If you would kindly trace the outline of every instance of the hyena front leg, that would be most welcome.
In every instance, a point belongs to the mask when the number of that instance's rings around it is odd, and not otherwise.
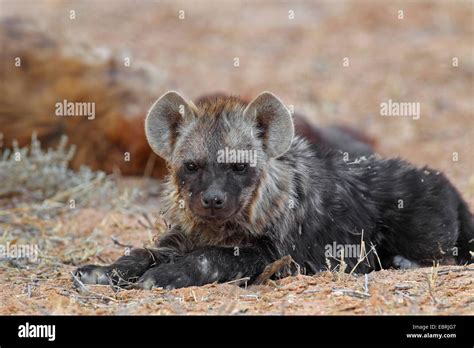
[[[150,249],[140,248],[134,249],[127,255],[121,257],[111,265],[104,266],[92,265],[88,265],[78,268],[74,274],[76,278],[86,284],[98,284],[107,285],[111,283],[121,286],[137,281],[144,273],[152,267],[165,263],[172,262],[180,257],[190,250],[186,236],[182,234],[180,230],[176,228],[171,230],[162,236],[162,238],[156,243],[156,247]]]
[[[267,260],[261,250],[254,248],[205,247],[191,252],[178,259],[175,263],[162,264],[150,269],[139,279],[138,284],[141,288],[148,289],[155,287],[162,287],[168,289],[178,288],[192,286],[199,286],[214,282],[224,282],[245,277],[249,277],[251,282],[263,271],[265,267],[272,260]]]
[[[98,284],[107,285],[111,283],[118,285],[123,285],[135,281],[147,271],[155,262],[155,258],[151,251],[146,249],[133,249],[129,254],[121,257],[112,264],[107,266],[89,265],[83,266],[77,269],[74,273],[74,275],[77,279],[86,284]]]

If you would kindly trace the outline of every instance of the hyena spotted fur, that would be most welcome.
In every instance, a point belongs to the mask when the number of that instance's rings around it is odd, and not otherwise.
[[[168,162],[170,174],[165,186],[163,201],[164,218],[170,226],[153,248],[135,249],[109,266],[88,265],[78,269],[74,275],[84,283],[123,284],[134,282],[136,286],[148,289],[153,287],[176,288],[215,282],[224,282],[246,277],[253,281],[268,264],[289,254],[301,270],[310,274],[345,263],[346,270],[362,273],[389,267],[405,268],[420,265],[432,265],[433,261],[455,260],[459,263],[470,263],[474,247],[474,223],[472,214],[458,192],[442,173],[426,167],[419,169],[400,159],[382,159],[375,155],[347,161],[341,152],[313,145],[295,134],[292,117],[280,99],[266,91],[247,104],[235,97],[204,98],[194,105],[175,92],[167,92],[153,105],[147,117],[145,127],[147,139],[152,149]],[[226,148],[255,151],[257,166],[250,166],[246,163],[219,163],[218,151]],[[327,258],[326,245],[364,245],[366,252],[362,255],[343,255]],[[293,271],[293,267],[286,267],[277,276],[284,276]]]

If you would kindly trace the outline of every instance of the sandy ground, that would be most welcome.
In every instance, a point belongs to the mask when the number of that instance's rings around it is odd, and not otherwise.
[[[100,209],[84,209],[49,222],[53,228],[49,229],[44,223],[36,224],[32,220],[31,225],[39,228],[35,235],[28,238],[30,244],[38,243],[41,251],[38,262],[4,262],[0,264],[0,293],[0,314],[118,314],[122,315],[143,314],[319,314],[474,314],[474,266],[444,266],[407,271],[385,270],[369,274],[365,277],[327,271],[314,276],[301,275],[259,285],[212,284],[201,287],[193,287],[169,291],[158,289],[150,291],[117,289],[110,286],[88,286],[84,289],[73,288],[71,273],[77,265],[87,263],[109,263],[123,254],[126,246],[138,246],[151,239],[156,231],[150,227],[143,213],[152,221],[157,198],[149,198],[141,203],[138,212]],[[18,236],[17,243],[25,243],[25,236]]]
[[[312,276],[301,275],[259,285],[213,284],[170,291],[159,289],[148,291],[118,289],[110,286],[97,286],[73,287],[71,272],[78,266],[91,263],[109,264],[125,253],[127,247],[139,247],[152,241],[160,229],[161,221],[158,216],[158,200],[153,190],[149,190],[150,179],[128,179],[121,183],[122,188],[139,189],[142,194],[135,198],[109,207],[105,204],[94,208],[75,208],[66,213],[38,218],[27,209],[11,208],[3,210],[0,215],[0,226],[4,232],[0,239],[1,245],[37,245],[39,251],[38,260],[16,259],[0,261],[0,314],[169,314],[402,314],[474,314],[474,266],[440,266],[407,271],[395,270],[385,270],[362,276],[328,271]]]
[[[19,1],[2,1],[2,15],[16,15],[36,20],[71,45],[86,44],[99,51],[120,56],[131,56],[133,64],[145,64],[151,71],[150,94],[143,97],[143,109],[166,90],[176,89],[193,98],[208,92],[223,91],[252,97],[262,90],[272,90],[317,125],[343,123],[362,129],[379,141],[377,149],[383,156],[401,156],[418,165],[429,165],[445,172],[474,209],[473,102],[473,2],[384,2],[380,1],[260,2],[258,6],[248,2],[227,1],[212,7],[208,1],[190,2],[142,2],[139,6],[130,1],[99,2]],[[109,287],[91,286],[81,293],[72,287],[69,274],[78,264],[111,262],[125,251],[111,240],[114,235],[121,244],[139,246],[151,239],[154,232],[146,223],[144,213],[153,221],[158,211],[156,197],[148,196],[122,209],[86,208],[40,221],[33,217],[21,226],[1,223],[3,244],[8,241],[36,243],[40,246],[40,263],[0,262],[0,314],[474,314],[474,267],[446,266],[408,271],[386,270],[369,274],[367,278],[327,272],[311,277],[303,276],[293,277],[259,286],[238,287],[230,283],[170,291],[117,291]],[[420,120],[380,117],[379,104],[388,100],[421,102]],[[77,11],[77,18],[72,22],[67,16],[71,7]],[[399,9],[404,10],[404,20],[397,19]],[[185,20],[178,19],[180,9],[185,11]],[[290,9],[295,12],[295,20],[288,19]],[[453,57],[458,57],[459,66],[452,66]],[[342,65],[345,57],[349,58],[349,66]],[[233,66],[237,56],[240,66]]]

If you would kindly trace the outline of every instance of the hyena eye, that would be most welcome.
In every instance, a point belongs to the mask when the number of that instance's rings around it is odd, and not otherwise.
[[[234,171],[239,172],[244,172],[246,170],[247,166],[247,164],[241,163],[234,163],[232,167]]]
[[[191,173],[193,173],[197,171],[197,166],[196,164],[191,162],[186,162],[188,163],[185,163],[186,170]]]

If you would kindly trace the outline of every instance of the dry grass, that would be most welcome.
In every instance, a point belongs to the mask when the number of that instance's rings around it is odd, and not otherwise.
[[[274,281],[262,277],[263,284],[247,286],[247,278],[224,284],[213,284],[170,291],[156,289],[152,291],[126,290],[110,286],[73,285],[71,272],[79,265],[87,263],[109,263],[124,253],[126,248],[140,246],[144,243],[152,240],[156,231],[153,215],[157,212],[157,197],[151,195],[134,200],[140,209],[125,209],[113,204],[96,208],[82,207],[47,218],[29,218],[25,215],[16,215],[18,224],[1,223],[3,233],[0,244],[38,244],[40,252],[38,262],[30,262],[26,259],[2,260],[0,264],[1,291],[0,314],[131,314],[297,314],[472,314],[474,310],[473,266],[440,266],[409,271],[385,270],[362,276],[343,273],[338,270],[324,272],[314,276],[301,275]],[[145,179],[125,181],[122,186],[135,187],[144,183]],[[269,274],[278,269],[281,265],[269,267]],[[281,264],[286,265],[292,260],[283,260]]]

